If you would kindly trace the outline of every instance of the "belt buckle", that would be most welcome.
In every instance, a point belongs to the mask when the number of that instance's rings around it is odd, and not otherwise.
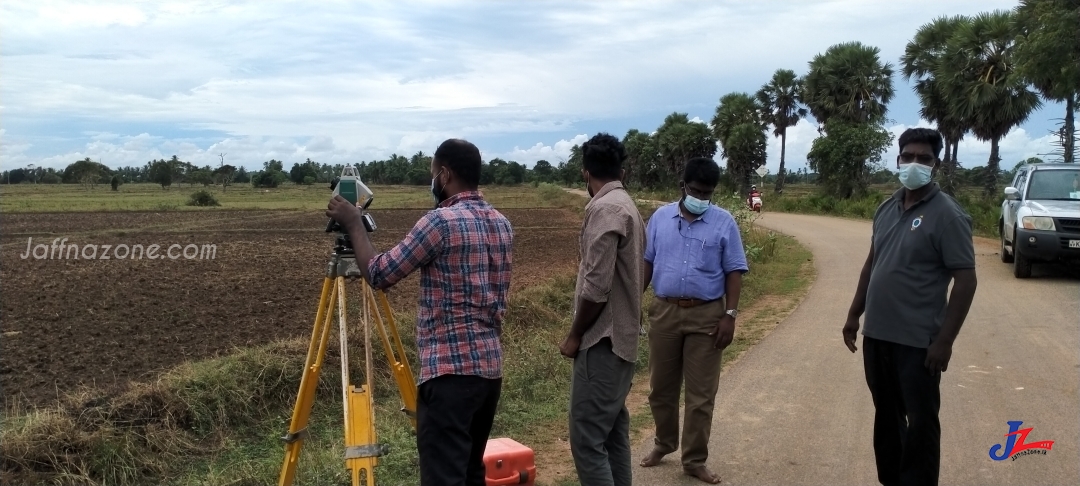
[[[694,305],[694,299],[678,299],[677,304],[679,306],[685,308],[693,307]]]

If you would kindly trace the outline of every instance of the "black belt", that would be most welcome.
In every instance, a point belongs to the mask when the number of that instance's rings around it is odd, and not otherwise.
[[[659,297],[657,298],[666,302],[674,304],[684,308],[690,308],[718,301],[721,299],[706,300],[687,298]]]

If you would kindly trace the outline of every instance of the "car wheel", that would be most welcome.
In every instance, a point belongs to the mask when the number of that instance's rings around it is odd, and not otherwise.
[[[1000,233],[1000,258],[1003,263],[1013,263],[1014,259],[1013,255],[1008,252],[1004,233],[1003,229]]]
[[[1014,241],[1014,250],[1012,255],[1013,259],[1013,273],[1016,278],[1029,278],[1031,275],[1031,262],[1016,248],[1016,244]]]

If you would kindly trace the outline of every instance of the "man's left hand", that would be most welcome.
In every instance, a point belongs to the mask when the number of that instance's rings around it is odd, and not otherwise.
[[[724,315],[718,323],[716,329],[712,334],[714,337],[714,348],[721,350],[725,349],[733,340],[735,325],[735,319],[729,315]]]
[[[326,216],[340,223],[343,229],[347,231],[351,230],[354,226],[360,222],[361,214],[360,209],[339,195],[335,195],[329,202],[327,207]]]
[[[931,373],[944,372],[947,370],[948,364],[951,357],[952,349],[952,345],[944,341],[934,341],[927,350],[927,356],[924,364]]]
[[[572,359],[576,357],[581,343],[581,337],[573,334],[568,334],[560,346],[560,353],[564,356]]]

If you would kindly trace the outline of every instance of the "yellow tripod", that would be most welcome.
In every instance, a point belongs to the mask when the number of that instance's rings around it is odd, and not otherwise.
[[[332,319],[336,311],[340,345],[344,415],[345,461],[353,486],[375,486],[373,467],[377,465],[377,458],[386,454],[388,450],[386,446],[378,443],[374,423],[370,328],[373,324],[380,335],[392,373],[399,388],[404,405],[402,409],[410,418],[415,430],[417,390],[385,292],[375,291],[362,279],[348,235],[339,235],[324,281],[302,378],[288,433],[281,439],[286,443],[284,461],[279,479],[279,486],[291,485],[295,477],[302,443],[307,436],[307,425],[329,339]],[[361,287],[361,320],[364,332],[365,368],[365,384],[360,387],[353,386],[349,379],[345,280],[358,280]]]

